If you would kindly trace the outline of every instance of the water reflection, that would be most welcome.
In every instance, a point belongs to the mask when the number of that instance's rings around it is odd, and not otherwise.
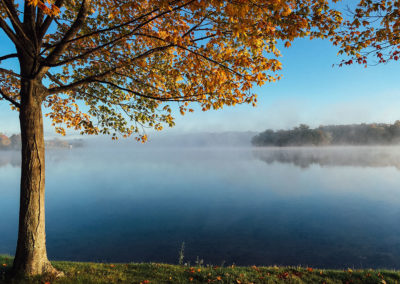
[[[0,150],[0,168],[3,167],[10,166],[14,168],[20,168],[21,164],[21,152],[18,150]],[[51,150],[46,150],[46,161],[52,163],[61,163],[67,160],[68,156],[75,155],[79,152],[79,153],[83,153],[82,152],[76,151],[71,151],[67,149],[49,149]],[[85,151],[84,149],[83,152]]]
[[[10,165],[13,167],[20,167],[21,163],[20,153],[16,151],[10,150],[9,151],[5,150],[4,151],[0,150],[0,168],[5,166]]]
[[[185,260],[193,263],[198,257],[209,263],[220,265],[224,260],[226,264],[251,265],[307,265],[336,268],[358,267],[367,268],[400,268],[400,173],[390,156],[397,157],[397,148],[377,149],[334,148],[312,149],[222,149],[199,148],[195,149],[146,148],[125,148],[105,149],[84,148],[47,153],[46,208],[48,254],[51,259],[67,260],[129,262],[134,261],[155,261],[176,263],[181,242],[186,242]],[[17,233],[19,168],[7,166],[0,169],[0,253],[14,253]],[[372,162],[371,154],[381,158]]]
[[[288,163],[303,168],[307,168],[312,165],[327,166],[341,166],[364,167],[395,167],[400,170],[400,148],[396,146],[390,147],[365,147],[344,146],[340,147],[285,147],[279,148],[275,147],[267,148],[255,148],[253,151],[253,155],[257,158],[269,164],[276,163]]]

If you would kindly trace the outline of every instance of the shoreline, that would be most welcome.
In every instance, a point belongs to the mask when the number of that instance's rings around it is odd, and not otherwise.
[[[65,273],[65,278],[55,279],[48,276],[36,277],[28,279],[13,280],[6,277],[11,269],[13,257],[0,255],[0,284],[13,283],[115,283],[211,283],[235,283],[239,284],[246,283],[319,283],[400,283],[400,270],[372,269],[348,269],[342,270],[320,269],[312,267],[280,267],[274,266],[270,267],[246,266],[228,266],[224,267],[216,266],[189,266],[159,263],[101,263],[58,261],[51,262],[55,267]]]

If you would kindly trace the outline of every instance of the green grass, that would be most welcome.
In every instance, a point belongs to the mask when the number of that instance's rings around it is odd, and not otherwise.
[[[45,277],[15,280],[8,279],[7,276],[10,271],[12,263],[12,257],[6,256],[0,256],[0,283],[66,283],[171,283],[249,283],[353,283],[400,283],[400,272],[396,271],[380,270],[329,270],[312,268],[296,267],[238,267],[234,266],[222,267],[206,267],[202,266],[190,267],[169,264],[149,263],[132,263],[126,264],[63,262],[52,262],[55,267],[65,273],[65,277],[58,280]]]

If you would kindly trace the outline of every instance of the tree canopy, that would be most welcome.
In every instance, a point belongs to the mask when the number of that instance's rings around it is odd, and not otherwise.
[[[343,23],[342,30],[334,35],[333,43],[341,48],[339,54],[347,54],[350,58],[343,61],[341,64],[350,64],[357,63],[362,65],[385,63],[392,60],[397,61],[400,57],[400,1],[382,0],[360,0],[354,9],[350,8],[348,10],[349,17]]]
[[[35,62],[28,74],[20,74],[15,70],[0,68],[0,95],[19,108],[21,78],[34,78],[40,82],[45,106],[49,109],[48,115],[59,133],[65,133],[65,126],[90,134],[107,133],[127,135],[139,133],[139,139],[145,139],[142,130],[148,126],[160,131],[165,123],[171,127],[174,123],[170,102],[177,102],[181,114],[193,111],[188,103],[197,101],[203,111],[243,103],[256,104],[257,97],[251,90],[253,86],[278,79],[280,68],[278,43],[282,41],[286,47],[297,37],[324,37],[332,34],[341,19],[339,12],[329,9],[328,1],[316,0],[286,1],[270,0],[256,1],[238,0],[232,1],[206,0],[147,0],[143,1],[107,0],[49,0],[45,1],[35,0],[22,1],[0,0],[0,27],[15,46],[17,52],[9,54],[0,54],[1,63],[5,63],[7,59],[24,56]],[[84,101],[86,105],[80,108],[78,101]]]
[[[0,0],[0,31],[14,48],[15,52],[0,54],[0,98],[9,102],[14,109],[19,110],[22,158],[21,165],[21,198],[17,247],[13,267],[14,271],[27,275],[47,273],[59,275],[47,258],[45,230],[45,147],[43,129],[42,106],[47,107],[46,115],[50,117],[57,132],[65,135],[65,127],[72,128],[84,134],[112,134],[113,138],[132,135],[144,142],[147,138],[143,129],[150,127],[160,131],[165,124],[171,126],[175,123],[172,114],[174,107],[183,115],[194,110],[189,103],[196,102],[203,111],[244,103],[255,104],[257,99],[252,90],[253,86],[277,80],[281,66],[278,46],[288,46],[297,37],[332,37],[341,20],[340,13],[329,8],[327,0],[146,0],[138,1],[112,0]],[[10,59],[19,63],[19,71],[6,64]]]

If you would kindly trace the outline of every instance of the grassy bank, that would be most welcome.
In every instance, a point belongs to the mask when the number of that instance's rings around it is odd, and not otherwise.
[[[154,263],[126,264],[116,264],[65,262],[52,262],[56,268],[65,272],[65,277],[57,280],[45,277],[15,281],[7,280],[7,274],[10,270],[12,263],[12,257],[0,256],[0,283],[72,283],[168,283],[260,283],[369,283],[400,283],[400,272],[396,271],[378,270],[329,270],[312,268],[296,267],[237,267],[233,266],[223,267],[188,267],[175,265]]]

